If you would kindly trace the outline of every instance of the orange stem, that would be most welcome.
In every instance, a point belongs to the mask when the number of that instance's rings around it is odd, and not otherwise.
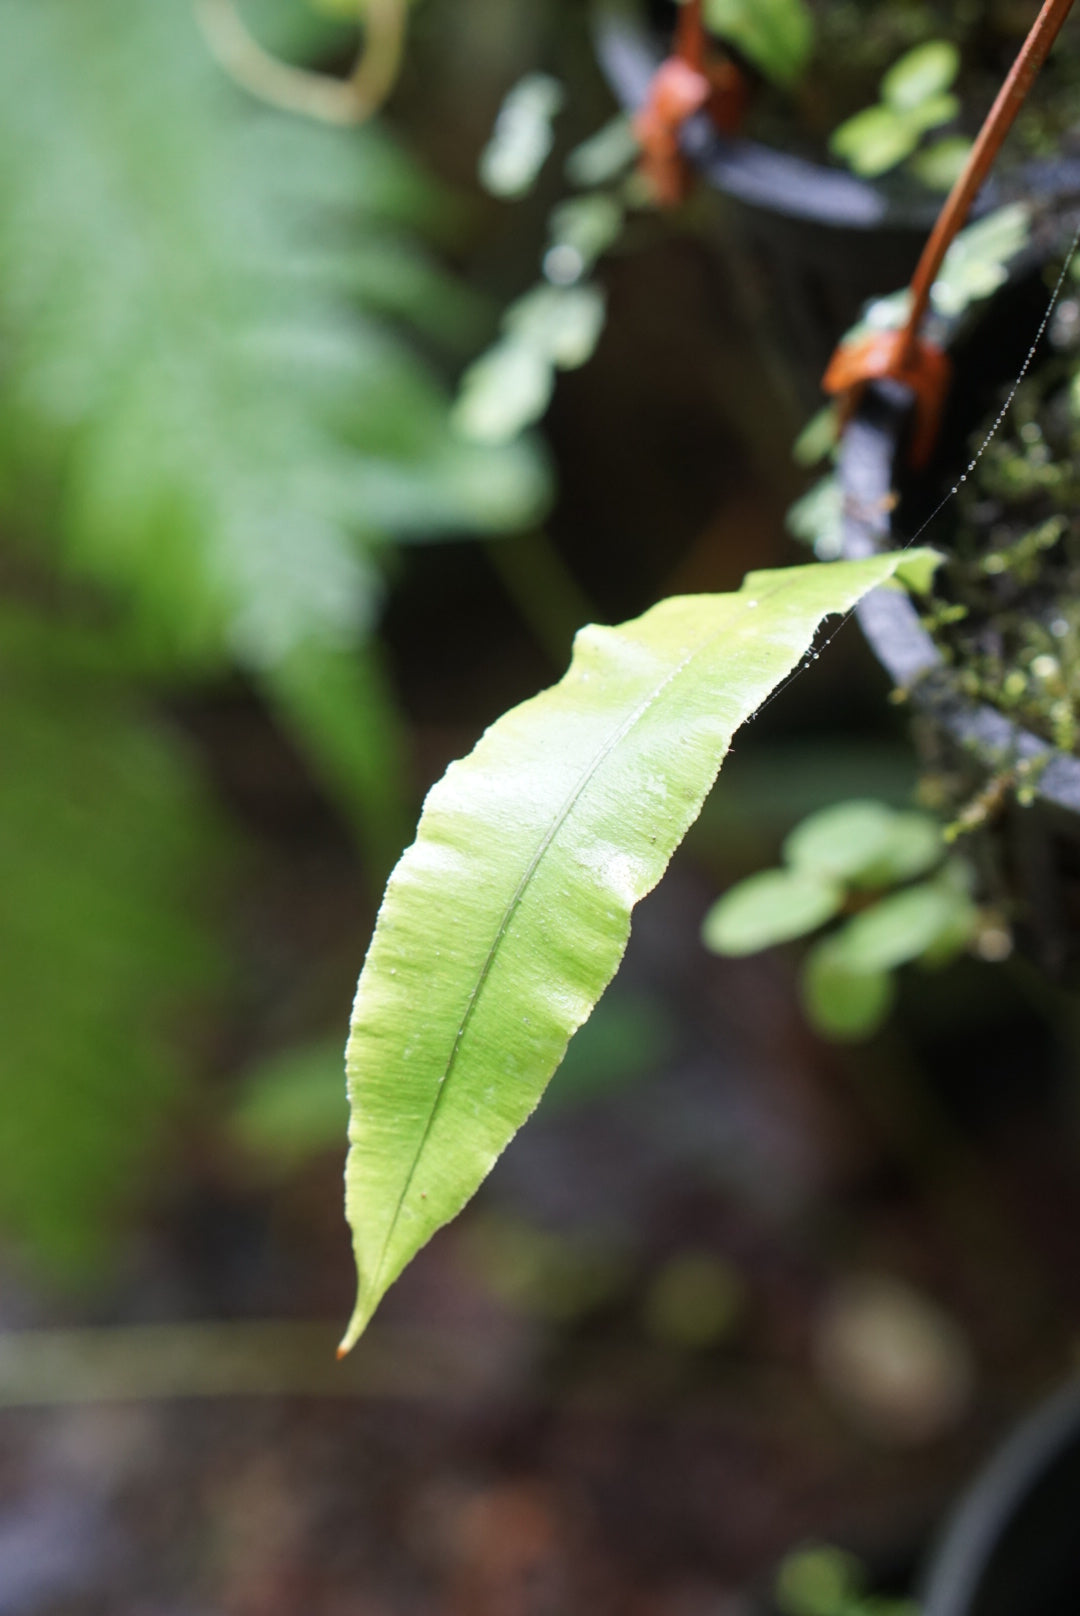
[[[1074,0],[1046,0],[1043,5],[981,129],[962,172],[949,195],[928,240],[911,281],[912,304],[902,341],[901,357],[909,357],[917,344],[919,329],[929,306],[930,294],[949,247],[965,221],[969,211],[1072,6]]]
[[[706,53],[706,33],[703,17],[703,0],[681,0],[675,39],[675,54],[697,72],[703,71]]]

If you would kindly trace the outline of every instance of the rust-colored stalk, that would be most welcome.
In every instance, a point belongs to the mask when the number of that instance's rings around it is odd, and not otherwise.
[[[948,248],[964,223],[972,204],[1070,11],[1074,0],[1046,0],[1039,13],[981,129],[962,172],[947,199],[923,251],[911,282],[912,305],[903,337],[901,358],[911,357],[929,304],[930,294]]]
[[[697,72],[703,72],[706,58],[706,32],[703,17],[703,0],[683,0],[679,7],[679,16],[676,29],[674,54]]]

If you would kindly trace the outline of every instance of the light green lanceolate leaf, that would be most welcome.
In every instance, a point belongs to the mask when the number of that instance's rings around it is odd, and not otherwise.
[[[633,907],[657,882],[704,801],[735,731],[800,660],[824,615],[850,609],[867,590],[904,571],[905,556],[892,555],[750,575],[736,594],[673,598],[620,628],[591,627],[578,634],[571,668],[560,683],[503,716],[429,794],[416,838],[391,877],[358,988],[347,1058],[352,1113],[346,1199],[358,1267],[358,1302],[343,1345],[355,1343],[384,1292],[419,1248],[466,1203],[537,1103],[570,1041],[611,979],[625,950]]]
[[[706,947],[717,954],[740,957],[808,934],[839,914],[845,896],[841,885],[805,871],[780,869],[763,871],[744,880],[727,892],[710,910],[703,924],[702,938]]]
[[[807,64],[813,47],[814,29],[812,14],[804,0],[705,0],[705,18],[710,31],[737,48],[767,77],[784,86],[797,79]]]

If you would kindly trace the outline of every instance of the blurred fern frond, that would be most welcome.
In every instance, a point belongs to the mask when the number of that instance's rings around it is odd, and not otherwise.
[[[427,258],[416,237],[440,206],[431,188],[382,130],[328,130],[261,109],[230,84],[207,54],[185,0],[9,0],[0,6],[0,510],[23,537],[50,548],[60,566],[104,585],[127,607],[128,626],[155,662],[207,670],[233,658],[259,674],[273,697],[276,669],[313,649],[342,652],[365,635],[380,599],[379,545],[390,539],[512,527],[531,520],[544,496],[544,471],[530,448],[479,452],[454,438],[443,388],[407,328],[450,335],[462,311],[460,292]],[[349,772],[331,758],[330,776]]]
[[[5,611],[0,622],[0,893],[0,1218],[19,1243],[54,1270],[77,1276],[104,1254],[109,1237],[145,1187],[154,1142],[180,1096],[200,1039],[191,1033],[193,1002],[220,981],[224,952],[214,939],[206,904],[223,844],[178,737],[142,707],[130,687],[107,671],[94,643]]]

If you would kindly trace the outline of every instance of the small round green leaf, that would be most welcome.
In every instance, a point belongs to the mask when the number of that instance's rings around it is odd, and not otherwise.
[[[942,939],[953,935],[960,920],[970,909],[970,901],[941,882],[922,884],[885,898],[850,921],[834,940],[839,955],[853,970],[866,972],[887,971],[923,956]]]
[[[919,132],[908,117],[890,106],[882,104],[867,109],[842,123],[832,134],[829,144],[832,152],[846,162],[855,173],[867,177],[875,177],[895,167],[912,153],[918,144]]]
[[[970,154],[972,143],[969,138],[957,135],[943,137],[914,155],[911,161],[911,169],[922,184],[933,190],[948,192],[958,178]]]
[[[953,94],[946,92],[930,98],[903,114],[910,126],[920,134],[953,121],[959,115],[960,105],[958,98]]]
[[[960,58],[956,46],[949,42],[940,40],[925,43],[908,52],[890,68],[881,81],[882,100],[899,111],[910,112],[950,89],[959,70]]]
[[[892,836],[896,814],[886,805],[872,800],[856,799],[823,809],[804,820],[786,839],[783,849],[784,861],[794,869],[828,879],[841,881],[855,880],[886,857]]]
[[[878,858],[858,873],[857,884],[864,887],[887,887],[900,885],[928,872],[943,858],[945,844],[940,826],[931,816],[918,812],[892,813],[888,838]]]
[[[806,935],[835,916],[841,908],[844,894],[837,884],[812,873],[784,869],[761,872],[736,885],[715,904],[704,921],[702,933],[705,946],[718,955],[741,956]]]
[[[856,1040],[871,1036],[887,1017],[895,998],[895,984],[889,972],[854,968],[834,937],[830,937],[815,946],[805,961],[802,985],[803,1003],[812,1025],[825,1036],[839,1041]]]

